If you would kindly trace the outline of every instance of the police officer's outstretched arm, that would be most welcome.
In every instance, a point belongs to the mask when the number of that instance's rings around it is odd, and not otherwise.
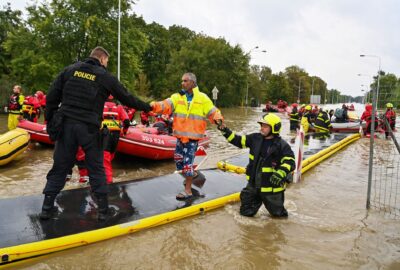
[[[121,103],[131,108],[148,112],[152,110],[151,106],[149,104],[130,94],[127,90],[118,80],[118,79],[109,73],[107,73],[107,74],[104,79],[105,79],[104,83],[114,97],[118,99]]]
[[[54,114],[58,109],[62,99],[62,91],[64,84],[64,73],[67,71],[65,70],[58,75],[56,79],[52,84],[46,96],[45,118],[48,122],[49,121],[51,120]]]

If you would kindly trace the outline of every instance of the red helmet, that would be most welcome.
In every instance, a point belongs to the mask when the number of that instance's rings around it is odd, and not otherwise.
[[[298,104],[297,103],[293,103],[292,106],[293,107],[298,107]]]
[[[43,92],[39,90],[39,92],[38,90],[35,94],[38,99],[43,99],[44,97],[44,93]]]
[[[109,95],[108,98],[109,100],[113,100],[114,99],[112,95]]]

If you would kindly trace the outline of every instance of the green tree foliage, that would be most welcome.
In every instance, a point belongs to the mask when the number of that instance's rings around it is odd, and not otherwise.
[[[311,94],[321,95],[321,102],[343,102],[348,96],[341,96],[339,91],[335,89],[327,90],[327,83],[317,76],[311,76],[303,68],[294,65],[288,67],[282,72],[273,74],[271,68],[264,66],[249,66],[250,56],[238,45],[232,45],[222,38],[213,38],[193,31],[183,26],[174,25],[167,28],[155,22],[149,24],[133,12],[133,0],[121,1],[121,44],[120,79],[132,92],[136,91],[143,97],[158,99],[166,98],[180,88],[180,80],[183,73],[192,72],[197,75],[200,89],[209,95],[214,85],[219,89],[218,106],[233,106],[244,105],[247,96],[248,103],[263,103],[267,100],[275,102],[280,99],[296,103],[299,93],[301,103],[308,103]],[[58,73],[66,66],[78,60],[84,60],[95,46],[104,46],[111,54],[108,68],[113,74],[117,73],[118,9],[118,0],[100,0],[96,1],[76,0],[48,0],[27,7],[26,20],[21,19],[21,11],[12,11],[9,5],[0,8],[0,98],[3,104],[7,100],[12,84],[22,84],[25,94],[30,94],[39,89],[46,91]],[[400,96],[398,79],[392,74],[382,74],[382,102],[386,102],[390,94]]]
[[[11,76],[11,55],[6,51],[4,46],[6,41],[15,30],[22,26],[21,15],[21,11],[12,11],[10,4],[0,7],[0,108],[6,105],[9,96],[11,92],[12,86],[14,80]]]
[[[214,85],[220,90],[218,98],[218,102],[219,106],[232,106],[240,104],[245,95],[248,60],[239,46],[232,47],[222,38],[216,39],[202,35],[198,35],[197,37],[190,41],[183,42],[180,50],[172,52],[170,62],[167,66],[167,74],[169,91],[164,94],[168,95],[176,91],[180,86],[180,80],[183,73],[187,72],[191,72],[195,73],[198,79],[198,83],[201,90],[210,95]]]
[[[270,101],[275,104],[280,99],[287,101],[292,99],[292,91],[290,87],[289,81],[286,78],[284,73],[280,72],[280,73],[271,75],[268,84],[267,90],[267,94],[265,100],[266,101]]]
[[[112,57],[108,67],[112,71],[116,70],[117,49],[118,1],[114,0],[87,1],[81,0],[54,0],[49,3],[45,3],[28,7],[27,27],[18,29],[6,42],[6,49],[12,56],[12,72],[15,77],[32,89],[46,89],[52,80],[61,69],[77,60],[82,60],[89,55],[92,48],[100,45],[108,49]],[[133,88],[136,76],[141,72],[141,63],[140,56],[146,48],[147,40],[144,34],[135,28],[136,16],[127,14],[132,1],[123,1],[121,12],[122,13],[121,28],[125,30],[121,32],[121,81],[130,88]]]

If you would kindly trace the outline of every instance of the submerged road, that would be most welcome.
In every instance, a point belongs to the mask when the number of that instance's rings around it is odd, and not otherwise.
[[[339,268],[352,269],[400,269],[400,226],[399,222],[373,210],[367,212],[365,208],[367,188],[369,139],[360,139],[303,175],[303,181],[290,187],[286,193],[286,203],[289,213],[289,218],[284,220],[271,219],[263,207],[255,218],[245,218],[238,214],[239,204],[228,205],[224,208],[195,217],[89,246],[52,254],[21,266],[28,269],[335,269]],[[52,163],[52,148],[33,144],[29,151],[22,155],[19,160],[4,167],[0,167],[0,198],[12,197],[40,193],[45,183],[45,176]],[[118,155],[113,163],[115,170],[115,180],[120,181],[170,173],[174,170],[173,161],[145,161],[128,156]],[[227,125],[237,132],[253,132],[258,130],[257,119],[263,114],[257,109],[236,109],[223,109]],[[230,146],[214,127],[208,127],[212,142],[209,152],[213,155],[206,165],[211,166],[217,161],[244,151]],[[288,120],[284,120],[283,137],[289,139],[293,136],[288,132]],[[0,115],[0,134],[6,130],[6,116]],[[67,188],[79,187],[76,170],[75,176]],[[156,189],[153,196],[157,196]]]

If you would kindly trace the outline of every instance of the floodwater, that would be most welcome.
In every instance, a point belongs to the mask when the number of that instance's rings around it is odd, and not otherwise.
[[[400,223],[374,210],[365,211],[367,188],[369,139],[361,139],[337,153],[303,175],[302,181],[297,184],[292,184],[286,192],[286,206],[289,212],[289,219],[272,219],[263,207],[254,218],[243,217],[238,214],[239,204],[235,204],[201,215],[129,235],[87,246],[56,253],[27,263],[20,267],[27,269],[288,269],[400,269]],[[34,144],[18,160],[0,168],[0,198],[42,193],[45,181],[45,176],[52,163],[52,148]],[[170,173],[174,170],[173,161],[145,161],[128,156],[117,155],[113,163],[115,180],[120,181]],[[227,125],[239,133],[250,133],[258,130],[257,120],[262,114],[260,109],[237,109],[222,109]],[[214,127],[210,126],[208,133],[211,137],[211,145],[209,151],[208,167],[212,167],[215,162],[244,151],[229,145]],[[283,116],[283,138],[290,139],[287,119]],[[6,116],[0,114],[0,133],[6,132]],[[66,188],[80,187],[75,170],[74,177]]]

